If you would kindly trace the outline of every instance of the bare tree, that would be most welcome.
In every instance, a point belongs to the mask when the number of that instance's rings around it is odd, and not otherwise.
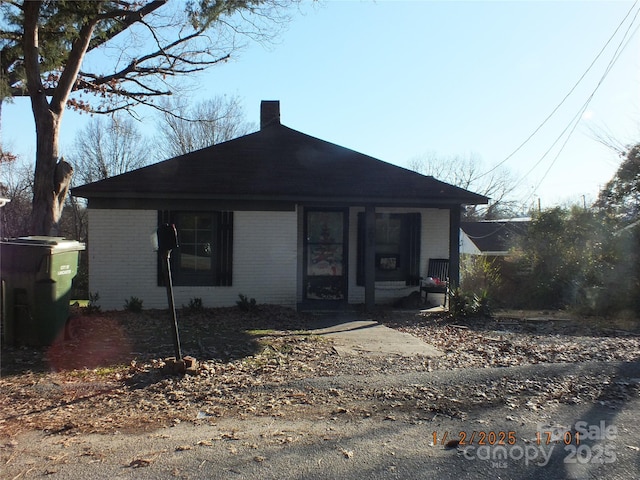
[[[82,129],[77,133],[72,146],[69,150],[69,160],[75,165],[74,184],[90,183],[124,173],[144,166],[151,162],[151,144],[141,133],[132,119],[115,114],[107,118],[94,118]],[[60,231],[78,240],[86,241],[87,233],[87,214],[84,202],[74,197],[68,197],[69,209],[65,211],[60,220]]]
[[[158,126],[159,135],[157,143],[163,159],[180,155],[239,137],[248,133],[255,129],[255,125],[246,121],[240,99],[236,97],[217,96],[211,99],[203,101],[191,107],[183,100],[169,100],[163,104],[163,108]]]
[[[4,237],[14,237],[28,234],[29,230],[29,218],[32,190],[33,172],[27,167],[20,164],[18,158],[9,152],[2,150],[0,157],[0,168],[2,175],[0,178],[0,197],[6,198],[11,201],[2,208],[0,208],[0,234]]]
[[[8,0],[0,4],[3,19],[0,23],[0,100],[13,96],[29,96],[36,126],[37,140],[31,222],[31,232],[35,234],[56,234],[73,172],[72,165],[60,158],[58,140],[64,109],[70,107],[89,112],[108,113],[120,110],[129,110],[137,105],[156,105],[154,99],[171,93],[170,81],[176,77],[196,73],[226,60],[239,47],[238,38],[245,35],[260,41],[268,40],[287,19],[283,9],[299,0],[206,0],[186,2],[163,0],[114,0],[94,1]],[[92,95],[96,102],[88,101],[86,94]],[[88,55],[97,52],[99,57]]]
[[[466,156],[457,155],[449,156],[441,156],[431,152],[422,156],[411,159],[409,163],[409,168],[420,173],[432,176],[440,180],[491,198],[490,203],[486,205],[467,206],[463,213],[465,219],[471,220],[503,218],[513,216],[521,204],[513,197],[517,179],[504,167],[486,172],[482,159],[473,154]]]
[[[75,166],[75,184],[89,183],[127,172],[149,164],[151,159],[150,150],[150,143],[140,132],[131,118],[122,118],[115,115],[110,118],[102,118],[92,119],[76,136],[68,157]]]
[[[633,147],[633,144],[626,143],[619,138],[605,126],[599,126],[589,125],[588,130],[591,138],[614,152],[618,157],[623,158],[627,155],[628,151]]]

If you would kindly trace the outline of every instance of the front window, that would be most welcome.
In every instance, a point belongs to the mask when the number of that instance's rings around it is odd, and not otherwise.
[[[376,217],[376,280],[404,280],[407,259],[403,253],[403,239],[402,216],[398,215],[384,214],[378,214]]]
[[[186,212],[160,211],[159,216],[159,223],[175,224],[178,236],[178,248],[171,252],[171,264],[173,281],[174,285],[213,286],[231,286],[232,274],[233,212]]]
[[[407,285],[418,285],[420,274],[419,269],[421,232],[421,217],[419,213],[396,214],[384,213],[377,213],[375,223],[376,246],[375,251],[375,281],[405,281]],[[364,285],[364,214],[360,213],[358,217],[358,264],[357,279],[358,285]]]

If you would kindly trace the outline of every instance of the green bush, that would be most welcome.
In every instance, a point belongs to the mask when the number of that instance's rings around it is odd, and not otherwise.
[[[128,300],[125,300],[125,304],[124,306],[125,310],[135,313],[139,313],[142,312],[143,308],[143,301],[137,297],[133,296]]]
[[[195,297],[190,299],[188,305],[186,306],[183,305],[183,308],[191,312],[199,312],[203,310],[204,308],[203,303],[201,298]]]
[[[501,295],[506,283],[503,280],[503,271],[505,259],[501,257],[490,257],[478,255],[461,255],[460,264],[460,275],[461,279],[460,286],[465,292],[482,292],[481,297],[490,298],[498,303],[501,297],[508,299],[510,295]]]
[[[88,314],[98,313],[102,310],[101,309],[100,305],[98,304],[99,298],[99,294],[98,292],[92,293],[90,291],[88,295],[89,299],[88,303],[85,308],[85,312]]]
[[[449,293],[449,313],[454,317],[458,318],[462,318],[466,317],[470,314],[471,310],[471,302],[469,296],[462,291],[459,287],[451,289]]]
[[[249,299],[249,298],[242,294],[239,294],[239,299],[236,303],[239,309],[245,312],[251,312],[257,310],[257,304],[254,298]]]
[[[475,317],[490,318],[492,315],[491,303],[488,292],[486,290],[479,293],[471,293],[463,291],[460,287],[452,289],[449,294],[449,312],[453,317],[458,318]]]
[[[608,218],[598,211],[575,207],[567,209],[558,207],[535,214],[527,234],[519,246],[519,253],[511,259],[511,269],[502,268],[502,284],[509,289],[501,292],[500,297],[508,299],[510,308],[570,308],[584,314],[608,315],[620,311],[632,310],[640,314],[640,258],[637,246],[640,242],[640,226],[622,228],[619,220]]]
[[[472,313],[476,316],[486,318],[491,318],[493,313],[491,304],[492,302],[489,295],[488,291],[484,290],[479,294],[473,294],[473,299],[471,307],[472,309]]]

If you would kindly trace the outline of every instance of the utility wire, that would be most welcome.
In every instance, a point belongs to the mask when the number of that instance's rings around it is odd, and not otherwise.
[[[635,30],[630,35],[630,32],[636,21],[640,13],[640,9],[638,9],[618,45],[610,61],[594,89],[577,113],[543,156],[521,179],[516,185],[518,185],[536,168],[567,131],[569,130],[568,135],[547,169],[529,196],[525,199],[525,203],[532,197],[545,179],[563,151],[579,123],[584,113],[593,99],[598,90],[629,43],[640,27],[636,26]],[[635,6],[638,2],[636,1]]]
[[[593,67],[597,61],[617,34],[620,29],[639,2],[636,0],[605,44],[585,71],[574,85],[557,106],[553,110],[523,142],[504,159],[493,167],[473,179],[476,180],[485,176],[502,166],[527,144],[542,128],[555,114],[579,85]],[[632,22],[632,25],[638,13],[636,12],[636,16]]]

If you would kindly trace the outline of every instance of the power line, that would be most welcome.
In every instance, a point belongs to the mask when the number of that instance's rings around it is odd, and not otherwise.
[[[636,0],[609,38],[588,67],[569,91],[560,102],[552,111],[524,141],[504,159],[493,167],[473,179],[477,180],[491,173],[503,165],[527,144],[555,114],[559,109],[576,89],[590,71],[609,45],[634,9],[639,2]],[[637,12],[631,24],[632,25],[639,12]],[[547,155],[548,150],[543,157]]]
[[[618,45],[608,65],[594,89],[578,112],[554,142],[550,148],[545,154],[521,180],[518,184],[538,165],[569,128],[571,129],[560,149],[543,175],[532,191],[531,195],[525,199],[525,203],[532,197],[545,179],[563,151],[579,123],[584,113],[600,87],[627,46],[629,42],[637,32],[640,25],[636,27],[633,33],[629,34],[640,13],[640,9],[638,9]],[[635,1],[634,6],[639,2]]]

